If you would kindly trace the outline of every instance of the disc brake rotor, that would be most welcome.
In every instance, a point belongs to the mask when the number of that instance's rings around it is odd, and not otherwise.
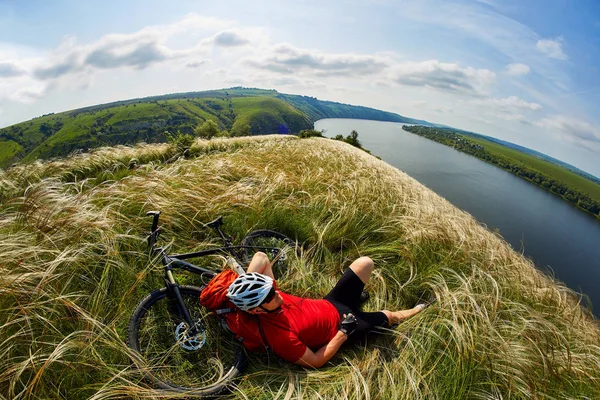
[[[194,335],[190,335],[190,331],[186,322],[181,322],[176,328],[175,332],[176,340],[180,347],[188,351],[195,351],[201,348],[206,342],[206,331],[204,330],[198,332]]]

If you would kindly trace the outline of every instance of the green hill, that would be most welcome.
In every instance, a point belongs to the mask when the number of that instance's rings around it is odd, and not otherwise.
[[[315,121],[324,118],[355,118],[399,122],[411,122],[416,121],[396,114],[368,108],[318,100],[310,97],[283,94],[270,90],[239,88],[208,91],[182,93],[128,100],[93,106],[65,112],[45,115],[19,124],[0,129],[0,167],[6,167],[19,160],[29,162],[39,158],[44,159],[63,156],[77,150],[85,150],[103,145],[132,144],[142,141],[148,143],[166,142],[165,131],[192,134],[196,126],[207,120],[212,120],[218,124],[219,129],[241,134],[297,133],[301,130],[312,128]]]
[[[366,345],[345,348],[319,371],[281,363],[272,355],[250,355],[249,369],[233,388],[230,397],[241,399],[301,398],[444,399],[535,399],[600,398],[600,332],[596,318],[579,304],[579,295],[536,269],[532,263],[475,220],[404,173],[370,155],[343,142],[322,138],[300,139],[289,134],[196,141],[185,158],[171,144],[145,144],[104,148],[67,158],[16,166],[0,172],[0,352],[0,399],[182,399],[182,395],[155,389],[134,366],[126,344],[128,319],[138,302],[152,290],[164,286],[163,272],[148,256],[143,236],[149,227],[146,211],[162,210],[163,241],[172,252],[201,250],[217,242],[204,224],[223,214],[228,232],[238,240],[254,229],[274,229],[298,240],[305,249],[300,257],[289,258],[290,268],[278,282],[279,288],[292,294],[316,298],[325,295],[351,261],[362,255],[372,257],[377,269],[367,288],[370,294],[364,311],[413,307],[421,296],[434,296],[438,301],[417,316],[370,339]],[[193,377],[212,371],[219,377],[219,360],[207,359],[200,365],[179,365]],[[188,284],[202,286],[202,278],[176,272]],[[209,261],[216,268],[224,263],[217,256]]]
[[[340,118],[361,119],[392,122],[427,125],[432,125],[426,121],[409,118],[393,113],[366,107],[349,105],[335,102],[325,101],[319,100],[313,97],[292,95],[283,94],[279,94],[278,97],[290,103],[303,112],[310,118],[312,122],[325,118]]]

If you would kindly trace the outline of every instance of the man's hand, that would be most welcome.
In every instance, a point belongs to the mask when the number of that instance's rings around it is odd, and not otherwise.
[[[356,317],[351,313],[348,314],[343,316],[345,317],[341,322],[339,328],[340,331],[345,334],[349,336],[356,330],[358,323]]]

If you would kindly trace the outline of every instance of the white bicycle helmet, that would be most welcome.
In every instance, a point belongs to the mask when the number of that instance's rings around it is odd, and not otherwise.
[[[273,279],[269,277],[256,272],[242,274],[232,282],[229,287],[227,293],[227,297],[239,308],[245,311],[259,306],[268,295],[274,284]]]

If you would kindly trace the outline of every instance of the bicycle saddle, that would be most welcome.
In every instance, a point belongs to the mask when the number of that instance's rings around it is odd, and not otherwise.
[[[219,228],[222,224],[223,226],[223,218],[224,217],[220,216],[215,220],[206,224],[209,227],[215,229]]]

